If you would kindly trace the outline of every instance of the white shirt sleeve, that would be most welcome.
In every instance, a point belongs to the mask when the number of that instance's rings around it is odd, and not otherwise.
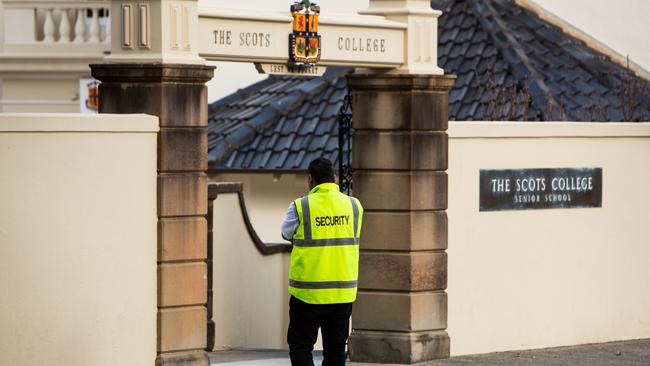
[[[287,241],[291,241],[295,232],[299,226],[299,219],[297,213],[296,207],[295,206],[295,202],[291,202],[290,206],[288,208],[282,223],[281,230],[282,237]]]

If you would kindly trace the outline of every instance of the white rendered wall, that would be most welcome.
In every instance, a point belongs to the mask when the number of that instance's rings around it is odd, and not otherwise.
[[[307,174],[292,174],[242,173],[227,173],[223,174],[210,174],[210,181],[217,182],[238,182],[243,183],[244,193],[247,209],[253,225],[258,235],[264,242],[279,243],[285,243],[280,234],[280,226],[288,207],[292,201],[307,194],[308,192]]]
[[[213,279],[213,319],[215,323],[215,350],[234,348],[277,349],[287,349],[286,334],[288,322],[288,304],[289,296],[287,291],[288,281],[289,253],[264,256],[259,253],[248,236],[240,211],[237,194],[220,194],[214,202]]]
[[[449,301],[448,320],[452,354],[457,355],[571,345],[650,337],[650,225],[648,184],[650,177],[650,124],[533,123],[485,123],[451,122],[449,132],[449,276],[448,287]],[[548,168],[554,167],[603,167],[603,208],[488,212],[479,213],[479,169]],[[215,229],[215,244],[222,240],[224,258],[215,258],[215,284],[228,278],[238,279],[236,286],[247,289],[238,304],[254,303],[245,307],[246,314],[264,313],[245,322],[251,327],[274,327],[275,331],[264,334],[264,344],[257,338],[249,338],[260,344],[286,348],[282,314],[286,313],[284,277],[287,269],[280,259],[262,259],[249,240],[237,213],[232,215],[238,207],[232,200],[221,214],[223,239]],[[279,241],[279,224],[290,201],[306,191],[305,176],[281,175],[275,183],[272,174],[226,174],[211,177],[219,181],[244,181],[248,207],[255,228],[265,241]],[[232,321],[227,329],[239,343],[246,340]],[[226,319],[238,307],[230,302],[230,311],[219,315]],[[215,318],[218,310],[215,301]]]
[[[156,318],[157,308],[156,267],[157,248],[156,180],[157,171],[156,152],[158,118],[141,115],[103,116],[59,115],[0,115],[0,321],[0,365],[25,366],[154,365],[156,356]]]
[[[245,228],[239,205],[237,194],[220,194],[214,202],[213,271],[213,319],[215,323],[215,350],[232,348],[287,349],[286,336],[288,321],[288,276],[290,257],[288,253],[263,256],[257,251]],[[280,237],[280,224],[291,201],[307,193],[307,175],[285,174],[280,175],[266,174],[220,174],[211,176],[211,181],[243,183],[245,200],[253,226],[260,238],[266,243],[287,243]]]
[[[47,77],[43,75],[16,76],[5,76],[0,82],[0,112],[7,113],[79,113],[80,109],[79,95],[80,91],[79,83],[80,77],[89,77],[90,69],[86,74],[59,74],[48,72]]]
[[[530,123],[477,123],[457,122],[450,125],[449,170],[448,328],[452,355],[471,354],[643,338],[650,338],[650,225],[648,183],[650,179],[650,124]],[[479,212],[479,169],[576,168],[603,167],[603,189],[602,208]]]

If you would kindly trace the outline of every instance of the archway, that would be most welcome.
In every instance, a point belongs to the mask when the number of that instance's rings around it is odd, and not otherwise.
[[[322,52],[319,66],[306,70],[317,73],[320,66],[354,66],[360,71],[348,79],[353,96],[355,136],[353,158],[355,193],[366,207],[359,290],[350,342],[352,360],[366,362],[411,363],[449,356],[449,339],[446,330],[446,277],[447,133],[447,93],[454,80],[436,66],[437,11],[431,9],[429,0],[371,0],[369,9],[350,17],[331,17],[323,8],[319,30]],[[276,72],[305,72],[288,68],[287,36],[292,33],[291,14],[198,8],[196,0],[150,0],[144,1],[112,0],[112,51],[103,64],[92,65],[93,76],[100,80],[100,113],[147,113],[160,117],[158,148],[158,302],[157,365],[207,365],[206,348],[207,254],[207,132],[207,92],[205,83],[212,78],[214,69],[205,65],[205,60],[256,62],[261,70]]]

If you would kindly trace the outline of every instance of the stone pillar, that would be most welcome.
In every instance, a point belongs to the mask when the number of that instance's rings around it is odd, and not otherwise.
[[[354,191],[364,206],[365,212],[361,244],[359,290],[352,317],[353,332],[350,338],[351,361],[362,362],[407,364],[448,357],[450,342],[447,332],[447,295],[445,291],[447,283],[447,193],[448,135],[448,92],[454,81],[453,77],[437,75],[357,74],[348,79],[353,98],[353,126],[356,130],[353,143]]]
[[[105,59],[105,64],[92,65],[92,75],[103,83],[99,87],[100,113],[146,113],[159,117],[157,194],[158,198],[158,307],[157,352],[155,365],[209,366],[209,361],[205,349],[207,345],[207,222],[205,217],[208,209],[207,148],[207,88],[204,84],[212,78],[214,68],[205,66],[205,61],[198,56],[198,0],[111,0],[112,30],[111,53]]]
[[[213,68],[199,65],[142,64],[105,64],[92,66],[93,76],[102,82],[100,89],[100,113],[146,113],[160,117],[160,128],[158,147],[158,304],[157,365],[209,365],[205,351],[207,339],[207,222],[205,217],[208,209],[207,176],[207,91],[205,83],[213,77]]]

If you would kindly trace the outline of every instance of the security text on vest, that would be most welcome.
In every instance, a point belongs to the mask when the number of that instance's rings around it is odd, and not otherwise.
[[[316,224],[316,226],[329,226],[348,225],[349,223],[349,216],[320,216],[315,218]]]

